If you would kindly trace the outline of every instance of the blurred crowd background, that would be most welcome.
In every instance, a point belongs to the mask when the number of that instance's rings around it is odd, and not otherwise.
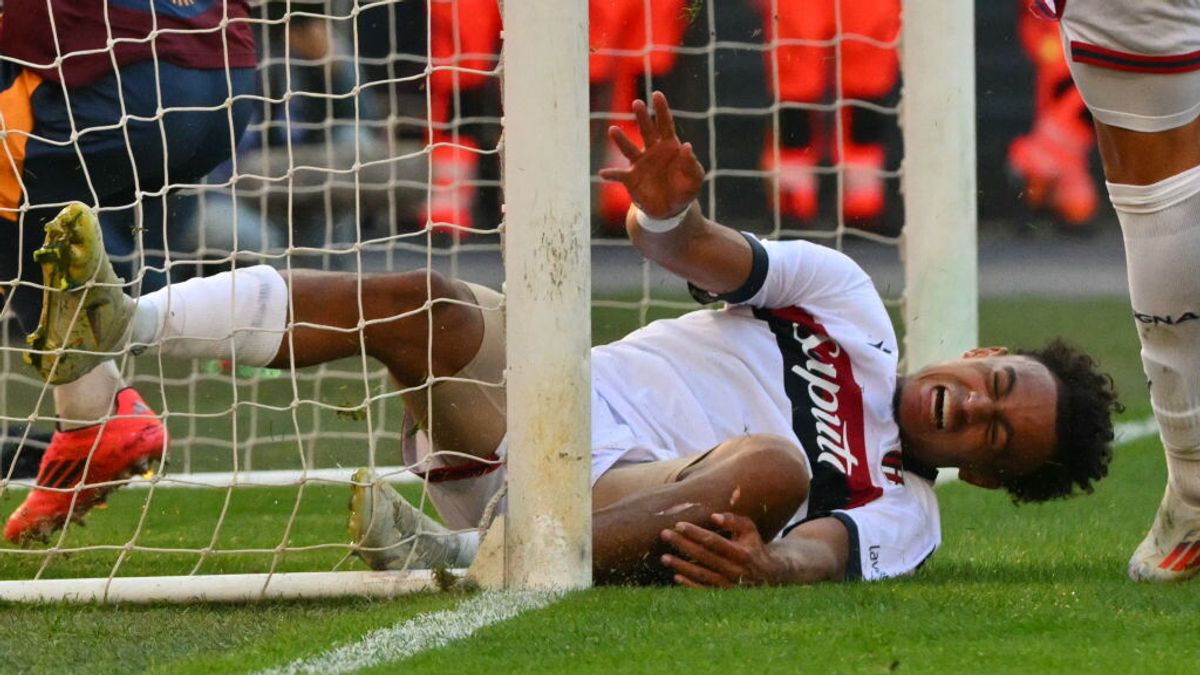
[[[499,216],[500,83],[497,70],[501,18],[496,0],[405,1],[374,6],[353,16],[350,0],[290,1],[258,6],[259,89],[255,116],[233,160],[210,176],[209,183],[233,185],[172,196],[170,248],[184,256],[199,249],[218,256],[230,250],[268,251],[289,245],[318,258],[372,240],[446,246],[494,243]],[[739,228],[788,235],[844,227],[889,238],[899,234],[903,221],[898,172],[903,150],[898,127],[900,0],[590,0],[590,64],[593,169],[623,162],[604,138],[608,125],[622,125],[636,138],[629,103],[654,88],[664,90],[675,109],[681,136],[692,142],[711,175],[703,201],[710,215]],[[1096,230],[1098,175],[1090,119],[1069,77],[1055,25],[1032,17],[1024,0],[976,3],[980,216],[985,225],[1076,235]],[[624,191],[595,182],[593,225],[595,237],[623,236]]]

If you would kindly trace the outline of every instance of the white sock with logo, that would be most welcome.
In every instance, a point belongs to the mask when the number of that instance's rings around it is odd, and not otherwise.
[[[133,321],[131,343],[159,349],[163,355],[185,358],[204,358],[235,359],[239,365],[264,366],[275,357],[287,326],[288,304],[288,288],[282,277],[275,269],[264,264],[172,285],[144,296],[139,301]]]
[[[88,373],[69,383],[55,387],[53,393],[57,414],[60,419],[59,426],[64,431],[93,425],[98,423],[111,414],[116,393],[125,386],[116,364],[111,360],[105,360]]]
[[[1165,448],[1171,483],[1186,498],[1200,501],[1200,272],[1200,167],[1196,167],[1156,183],[1144,186],[1108,183],[1108,191],[1122,227],[1126,251],[1130,296],[1142,349],[1143,365],[1150,387],[1152,405]]]

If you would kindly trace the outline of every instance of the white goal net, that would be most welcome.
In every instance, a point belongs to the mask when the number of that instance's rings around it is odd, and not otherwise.
[[[586,445],[586,380],[581,372],[562,410],[549,413],[531,401],[593,342],[610,341],[648,321],[694,308],[682,283],[642,260],[623,235],[627,197],[594,175],[619,159],[605,139],[609,124],[632,130],[631,101],[662,89],[671,102],[682,138],[692,142],[709,175],[700,203],[715,220],[770,238],[813,238],[859,259],[907,323],[910,366],[961,351],[975,340],[972,13],[930,1],[660,0],[492,0],[193,0],[109,0],[87,44],[69,37],[88,13],[68,13],[58,0],[9,1],[3,22],[22,11],[47,16],[55,40],[47,61],[0,47],[3,154],[0,159],[0,225],[41,241],[39,210],[78,201],[99,209],[106,243],[130,295],[146,294],[166,284],[266,263],[282,271],[316,269],[358,276],[425,269],[508,292],[509,584],[584,586],[587,570],[552,571],[565,546],[586,551],[586,483],[529,503],[526,485],[561,479],[563,468],[545,464],[547,424],[574,429],[566,442]],[[429,509],[428,488],[404,456],[404,393],[363,347],[356,355],[305,368],[252,367],[226,359],[177,360],[125,350],[114,362],[170,432],[163,467],[152,477],[120,478],[104,506],[20,546],[0,541],[0,598],[219,599],[396,592],[427,578],[368,575],[346,531],[352,472],[365,466]],[[40,292],[28,258],[7,275],[0,408],[4,439],[0,502],[7,517],[32,493],[47,438],[63,416],[49,387],[22,361],[28,318],[14,298]],[[85,167],[71,191],[36,188],[33,163],[73,159]],[[573,542],[545,541],[526,514],[560,512]],[[566,285],[578,292],[546,295],[541,270],[563,258],[574,261]],[[107,165],[88,138],[113,140],[121,161]],[[189,61],[188,40],[216,51],[223,62]],[[155,86],[145,109],[124,98],[140,81]],[[560,222],[543,222],[589,195],[591,206]],[[254,66],[238,62],[246,36],[253,39]],[[75,482],[55,489],[76,498],[94,486]],[[76,85],[74,72],[86,60],[95,72]],[[568,248],[543,250],[548,231]],[[29,72],[41,73],[35,89],[21,90]],[[202,70],[211,88],[202,91],[190,78]],[[54,114],[65,118],[54,129],[39,121]],[[581,331],[561,335],[564,315]],[[128,578],[150,579],[127,593]],[[54,586],[67,578],[91,585]]]

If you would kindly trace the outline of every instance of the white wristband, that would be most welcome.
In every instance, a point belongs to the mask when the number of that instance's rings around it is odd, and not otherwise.
[[[691,208],[690,204],[678,213],[672,216],[663,219],[655,218],[646,214],[639,208],[635,206],[636,212],[635,216],[638,223],[641,228],[650,232],[657,233],[665,233],[677,227],[684,219]]]

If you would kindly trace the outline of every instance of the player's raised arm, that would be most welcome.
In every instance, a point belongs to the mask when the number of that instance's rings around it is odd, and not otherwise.
[[[609,136],[630,163],[628,168],[607,168],[600,171],[602,179],[624,183],[634,204],[627,216],[626,225],[631,241],[647,257],[706,291],[719,294],[737,290],[750,276],[753,256],[749,245],[739,233],[704,217],[696,200],[702,186],[705,172],[694,154],[690,143],[682,143],[676,134],[672,115],[664,95],[657,91],[652,94],[653,118],[644,101],[638,100],[632,104],[645,147],[639,147],[617,126],[610,127]]]

